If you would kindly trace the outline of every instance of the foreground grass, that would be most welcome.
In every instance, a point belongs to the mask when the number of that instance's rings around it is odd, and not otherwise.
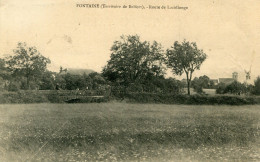
[[[221,161],[260,161],[260,106],[191,106],[177,105],[145,104],[107,103],[101,104],[41,104],[7,105],[0,105],[0,161],[103,161],[107,160],[112,161]]]

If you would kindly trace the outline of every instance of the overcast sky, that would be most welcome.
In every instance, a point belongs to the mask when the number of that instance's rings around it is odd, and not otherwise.
[[[245,78],[244,69],[248,70],[252,64],[252,77],[254,78],[260,74],[260,0],[207,0],[183,0],[179,1],[173,0],[100,0],[55,0],[22,0],[0,0],[0,56],[7,54],[12,54],[12,49],[14,49],[19,41],[26,42],[31,46],[36,46],[43,55],[50,58],[52,62],[48,69],[56,70],[61,66],[69,68],[87,68],[100,72],[103,66],[105,66],[110,56],[110,48],[115,40],[119,39],[120,35],[139,34],[142,40],[146,40],[151,41],[155,40],[161,43],[165,49],[169,48],[175,41],[181,41],[185,39],[189,41],[197,42],[198,47],[202,49],[208,55],[208,59],[202,65],[201,70],[195,73],[196,76],[207,75],[211,78],[231,77],[232,72],[237,71],[242,82]],[[112,5],[163,5],[176,6],[176,5],[188,7],[186,11],[182,10],[116,9],[104,9],[76,8],[77,3],[92,3]]]

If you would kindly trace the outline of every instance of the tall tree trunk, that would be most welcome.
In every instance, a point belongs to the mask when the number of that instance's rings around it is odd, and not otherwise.
[[[30,87],[30,77],[29,79],[30,75],[30,70],[28,66],[30,65],[26,65],[26,78],[27,80],[26,81],[27,87],[26,87],[29,91]]]
[[[190,95],[190,81],[188,73],[186,73],[187,79],[187,87],[188,95]]]
[[[188,84],[187,86],[188,90],[188,95],[190,95],[190,81],[188,79],[187,83],[188,81],[187,85]]]

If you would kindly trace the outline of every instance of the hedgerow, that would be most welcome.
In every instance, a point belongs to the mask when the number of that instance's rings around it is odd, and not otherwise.
[[[254,97],[229,96],[219,95],[214,96],[198,95],[183,95],[177,94],[179,95],[173,94],[175,95],[169,94],[165,94],[145,93],[128,93],[123,96],[130,102],[143,103],[153,103],[174,104],[178,104],[199,105],[241,105],[256,104],[260,104],[260,98]]]

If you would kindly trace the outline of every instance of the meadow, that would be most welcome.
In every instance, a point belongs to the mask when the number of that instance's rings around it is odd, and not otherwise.
[[[108,103],[70,104],[53,104],[49,103],[35,104],[0,104],[0,161],[260,161],[260,105],[235,106],[219,105],[177,105],[155,104],[136,104],[117,102],[112,102]]]

